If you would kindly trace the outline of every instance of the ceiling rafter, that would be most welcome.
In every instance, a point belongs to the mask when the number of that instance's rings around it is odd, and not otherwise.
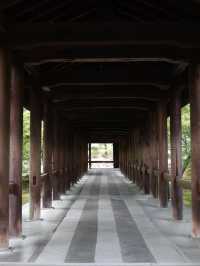
[[[40,0],[40,1],[31,5],[32,4],[30,4],[23,8],[18,12],[16,14],[16,18],[22,17],[26,15],[30,15],[32,12],[36,12],[38,8],[39,9],[43,8],[46,4],[47,5],[49,1],[52,1],[50,0]]]
[[[97,9],[95,8],[91,8],[91,9],[87,11],[75,16],[70,18],[70,19],[67,20],[70,22],[79,21],[92,13]]]
[[[70,6],[72,4],[73,0],[69,0],[67,1],[61,1],[60,4],[52,5],[52,7],[50,8],[47,7],[46,10],[42,10],[35,15],[31,18],[30,19],[29,21],[32,22],[44,20],[46,20],[44,19],[50,16],[50,18],[57,12],[60,10],[66,9],[65,8]]]
[[[179,18],[175,14],[170,12],[164,8],[158,5],[157,5],[154,3],[147,0],[136,0],[136,2],[141,3],[142,3],[152,11],[153,9],[154,14],[158,16],[163,19],[163,16],[167,16],[167,17],[169,20],[174,19],[172,20]]]
[[[199,47],[200,42],[199,33],[199,23],[133,23],[129,22],[123,23],[116,22],[116,23],[111,22],[109,23],[58,23],[54,24],[46,23],[22,23],[13,25],[6,34],[0,36],[1,43],[8,45],[16,49],[21,49],[37,47],[63,46],[67,47],[71,45],[75,46],[80,45],[84,47],[88,45],[94,46],[103,46],[110,45],[108,46],[125,45],[166,45],[183,48]]]
[[[82,2],[77,5],[76,2],[73,2],[67,10],[63,8],[59,13],[53,15],[51,19],[52,21],[52,22],[56,23],[56,22],[64,20],[64,21],[71,22],[76,21],[76,19],[83,17],[83,18],[86,17],[91,14],[95,11],[97,10],[97,6],[95,5],[94,1],[90,0],[87,0],[87,2]]]
[[[8,8],[12,7],[19,3],[23,1],[24,0],[1,0],[0,3],[0,11],[1,11]]]

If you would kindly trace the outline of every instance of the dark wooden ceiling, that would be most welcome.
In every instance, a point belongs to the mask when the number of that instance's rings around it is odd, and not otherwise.
[[[36,73],[39,78],[42,93],[51,99],[52,105],[60,114],[74,126],[84,131],[91,141],[113,141],[120,136],[126,134],[129,128],[143,124],[147,119],[151,110],[155,109],[158,102],[163,98],[170,99],[171,90],[180,85],[187,91],[187,66],[194,62],[199,62],[200,50],[200,0],[182,0],[178,1],[170,0],[161,1],[157,0],[87,0],[83,1],[77,0],[0,0],[0,42],[12,49],[14,56],[23,63],[26,74],[26,86],[28,91],[31,86],[32,75]],[[182,94],[187,97],[187,92]]]

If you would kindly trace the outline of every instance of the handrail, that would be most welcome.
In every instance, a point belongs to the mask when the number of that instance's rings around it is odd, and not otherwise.
[[[180,186],[184,189],[188,190],[192,190],[192,185],[191,181],[187,180],[185,180],[181,179],[177,181],[179,185]]]
[[[146,170],[144,165],[143,167],[142,165],[141,170],[142,174],[144,175]]]
[[[57,175],[59,171],[57,170],[53,170],[52,173],[53,175]]]
[[[159,176],[159,170],[154,169],[153,172],[154,177],[155,176]]]
[[[152,172],[150,168],[148,167],[147,166],[147,170],[146,170],[148,175],[150,176]]]
[[[172,181],[172,177],[170,173],[168,172],[164,172],[163,175],[164,179],[167,181],[171,182]]]
[[[48,177],[48,173],[46,171],[44,174],[43,172],[40,176],[42,182],[44,182],[44,180]]]
[[[88,161],[88,163],[114,163],[114,161]]]
[[[177,177],[176,178],[177,182],[180,187],[187,190],[191,190],[192,188],[192,184],[190,178],[186,178],[184,179]],[[172,182],[173,180],[173,179],[172,175],[168,172],[164,172],[163,175],[164,179],[169,182]],[[155,173],[156,171],[159,172],[158,170],[154,170]]]
[[[42,172],[40,176],[43,177],[47,176],[48,174],[48,172],[44,172],[43,174]]]

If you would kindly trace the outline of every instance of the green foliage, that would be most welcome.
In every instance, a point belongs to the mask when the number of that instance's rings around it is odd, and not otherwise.
[[[92,143],[91,148],[91,154],[92,160],[113,160],[113,145],[109,143]]]
[[[181,120],[182,128],[182,152],[183,170],[183,179],[191,180],[191,140],[190,121],[190,105],[188,104],[181,109],[181,116],[182,122]],[[191,206],[191,191],[185,190],[183,192],[183,197],[184,203],[187,207]],[[171,164],[170,156],[171,158],[170,139],[170,119],[169,116],[167,120],[168,136],[168,149],[169,165],[169,169],[170,167],[170,162]]]
[[[183,169],[183,179],[191,180],[191,140],[190,121],[190,105],[188,104],[182,108],[182,149]],[[191,207],[191,191],[187,190],[184,190],[183,193],[183,198],[185,206],[190,207]]]
[[[23,180],[22,189],[22,204],[24,204],[28,202],[29,200],[29,187],[28,182],[29,182],[28,178],[29,170],[30,149],[30,112],[26,109],[24,107],[23,114],[23,152],[22,171]]]
[[[22,175],[24,176],[29,174],[29,168],[30,150],[30,112],[28,110],[24,109],[23,116],[23,156],[22,171]]]
[[[29,202],[29,194],[28,190],[23,190],[22,197],[22,204],[24,204],[28,202]]]
[[[191,191],[187,190],[184,190],[183,193],[183,197],[184,205],[187,207],[191,207]]]
[[[187,168],[190,167],[191,161],[191,139],[190,122],[190,105],[188,104],[182,108],[182,150],[183,168],[183,173],[185,173],[185,171],[188,171]],[[190,174],[192,173],[189,170]]]

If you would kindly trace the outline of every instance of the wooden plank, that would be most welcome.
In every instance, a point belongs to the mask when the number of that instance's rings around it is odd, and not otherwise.
[[[11,90],[11,99],[10,122],[10,158],[9,181],[10,185],[15,187],[14,191],[9,196],[9,215],[10,219],[9,224],[9,234],[12,236],[20,236],[22,233],[22,155],[23,121],[23,98],[24,90],[23,67],[21,66],[15,65],[12,67]]]
[[[10,129],[9,131],[10,125],[10,67],[10,61],[9,54],[6,50],[1,48],[0,51],[0,148],[0,189],[1,187],[0,199],[0,249],[8,248],[9,242],[8,232],[9,230],[9,149]]]

